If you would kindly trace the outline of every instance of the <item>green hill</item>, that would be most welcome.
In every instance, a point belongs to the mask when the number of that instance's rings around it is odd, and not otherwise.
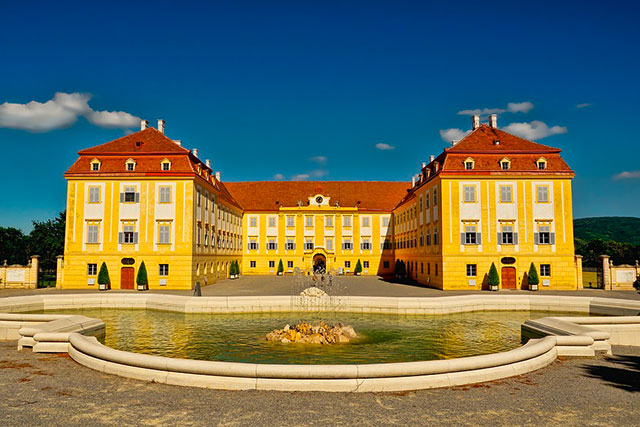
[[[585,242],[596,239],[600,239],[604,241],[614,241],[622,243],[630,243],[634,245],[640,245],[640,218],[632,217],[593,217],[589,218],[574,219],[574,236],[577,242]]]

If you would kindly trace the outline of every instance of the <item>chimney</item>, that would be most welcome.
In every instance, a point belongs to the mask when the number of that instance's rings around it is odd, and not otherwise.
[[[140,129],[141,131],[147,129],[149,124],[150,123],[146,120],[141,120],[141,127]]]
[[[193,148],[191,151],[193,155],[197,158],[198,156],[198,150],[197,148]]]
[[[216,180],[220,182],[221,180],[221,174],[218,170],[217,172],[216,170],[215,175]]]
[[[421,165],[421,169],[424,169],[426,167],[426,163],[424,162],[422,162]]]
[[[433,162],[435,158],[435,156],[434,155],[430,155],[430,162]]]
[[[207,159],[205,161],[206,166],[210,168],[211,164],[210,165],[210,161],[211,160]]]
[[[158,119],[157,124],[157,130],[164,134],[165,130],[165,120],[161,119]]]
[[[477,129],[480,125],[480,116],[478,115],[473,115],[472,118],[472,130],[473,130]]]
[[[416,181],[415,176],[412,176],[412,180],[411,178],[412,183],[412,187],[415,187],[415,183]]]
[[[497,128],[497,114],[491,114],[489,117],[489,126],[492,128]]]

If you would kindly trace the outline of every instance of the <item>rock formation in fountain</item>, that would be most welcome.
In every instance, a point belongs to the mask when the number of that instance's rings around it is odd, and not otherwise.
[[[327,296],[327,293],[318,287],[313,286],[303,290],[300,294],[300,296],[307,297],[322,297]]]
[[[347,343],[358,337],[353,327],[339,323],[334,325],[327,324],[321,321],[315,325],[304,321],[294,326],[287,325],[282,329],[278,329],[271,332],[266,335],[267,341],[286,343],[290,343],[329,344],[336,344]]]

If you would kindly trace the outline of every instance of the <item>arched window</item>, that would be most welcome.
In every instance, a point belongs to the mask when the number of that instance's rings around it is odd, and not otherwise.
[[[90,163],[91,165],[91,171],[99,171],[101,166],[101,162],[97,159],[93,159]]]
[[[537,167],[539,170],[543,170],[547,169],[547,161],[543,156],[536,161]]]
[[[469,157],[464,161],[464,167],[466,170],[470,170],[474,169],[475,162],[474,162],[473,158]]]
[[[125,170],[128,171],[134,171],[136,166],[136,163],[134,159],[130,158],[125,162]]]
[[[171,162],[170,160],[165,158],[161,162],[161,170],[164,171],[169,171],[171,168]]]
[[[511,166],[511,161],[507,158],[506,157],[500,160],[500,166],[502,170],[509,170]]]

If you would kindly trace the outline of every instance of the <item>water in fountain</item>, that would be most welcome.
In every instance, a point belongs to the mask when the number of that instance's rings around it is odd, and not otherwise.
[[[292,308],[293,311],[307,311],[316,308],[325,311],[340,311],[340,307],[344,304],[343,297],[346,296],[346,287],[340,281],[336,270],[332,269],[327,271],[323,268],[312,271],[304,271],[297,267],[294,270]]]

